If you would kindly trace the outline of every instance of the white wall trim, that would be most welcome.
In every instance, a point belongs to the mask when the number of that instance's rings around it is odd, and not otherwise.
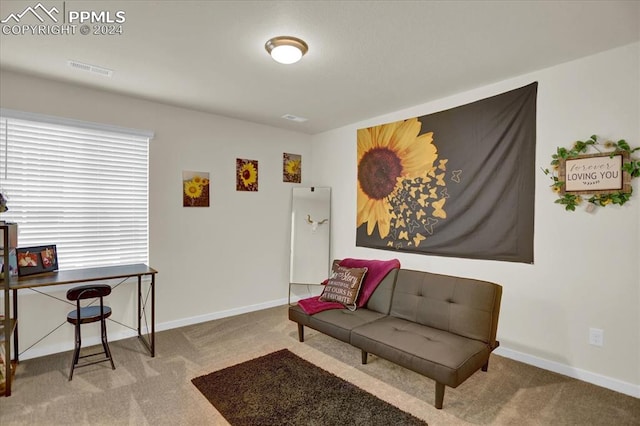
[[[172,329],[205,322],[234,316],[287,304],[287,298],[266,302],[223,311],[215,312],[209,314],[156,324],[156,332]],[[27,350],[20,354],[20,361],[73,350],[73,341],[69,342],[45,345],[37,345]],[[137,336],[138,331],[127,329],[115,332],[108,332],[108,341],[112,342]],[[83,347],[88,346],[101,345],[100,336],[93,336],[91,337],[83,338]],[[141,349],[146,350],[142,345]]]
[[[266,302],[227,310],[215,312],[194,317],[185,318],[156,325],[156,331],[161,331],[205,322],[229,317],[270,308],[287,304],[287,298],[275,300]]]
[[[570,377],[634,397],[640,399],[640,385],[637,385],[619,380],[553,361],[548,360],[503,347],[499,347],[493,352],[497,355],[525,363],[540,368]]]
[[[583,381],[618,392],[640,399],[640,385],[636,385],[564,364],[530,355],[501,346],[494,351],[495,354],[507,358]],[[197,324],[270,308],[287,304],[287,298],[270,301],[236,308],[178,320],[161,323],[156,325],[156,332]],[[24,360],[71,350],[73,347],[68,344],[56,344],[30,349],[20,356]],[[109,335],[109,340],[114,341],[134,337],[138,334],[132,330],[125,330]],[[99,336],[85,340],[84,345],[88,346],[100,344]],[[300,299],[298,297],[292,297],[292,301]]]

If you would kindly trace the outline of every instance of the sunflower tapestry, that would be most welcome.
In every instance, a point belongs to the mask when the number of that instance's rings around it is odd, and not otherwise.
[[[527,86],[469,104],[429,115],[358,130],[357,135],[358,186],[357,195],[357,246],[444,256],[533,263],[534,189],[537,82]]]

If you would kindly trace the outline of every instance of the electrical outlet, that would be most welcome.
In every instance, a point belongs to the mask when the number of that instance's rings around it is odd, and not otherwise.
[[[589,331],[589,344],[596,346],[602,347],[604,343],[604,332],[602,329],[590,328]]]

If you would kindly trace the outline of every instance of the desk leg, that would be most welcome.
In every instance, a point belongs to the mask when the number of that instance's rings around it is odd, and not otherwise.
[[[19,325],[18,318],[18,298],[17,300],[18,292],[17,288],[12,290],[13,294],[12,302],[13,304],[13,314],[15,322],[14,335],[13,333],[14,347],[13,349],[14,353],[14,359],[17,365],[19,361],[18,332]]]
[[[138,316],[137,328],[138,336],[141,340],[142,339],[142,335],[141,320],[143,314],[142,307],[142,296],[143,298],[142,289],[142,276],[139,275],[137,278],[138,292]]]
[[[151,274],[151,279],[150,287],[151,295],[151,327],[149,341],[146,340],[142,333],[142,317],[144,313],[143,305],[142,276],[138,276],[138,337],[146,346],[150,353],[151,357],[155,357],[155,275]]]
[[[151,356],[155,358],[155,274],[152,274],[151,277],[151,333]]]

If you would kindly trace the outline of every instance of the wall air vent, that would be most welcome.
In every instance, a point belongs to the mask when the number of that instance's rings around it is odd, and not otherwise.
[[[304,122],[308,120],[307,118],[301,117],[296,116],[291,114],[286,114],[281,117],[282,118],[292,121],[299,122]]]
[[[107,77],[112,77],[114,71],[106,68],[101,67],[83,63],[71,60],[67,61],[67,62],[70,67],[79,70],[96,74]]]

